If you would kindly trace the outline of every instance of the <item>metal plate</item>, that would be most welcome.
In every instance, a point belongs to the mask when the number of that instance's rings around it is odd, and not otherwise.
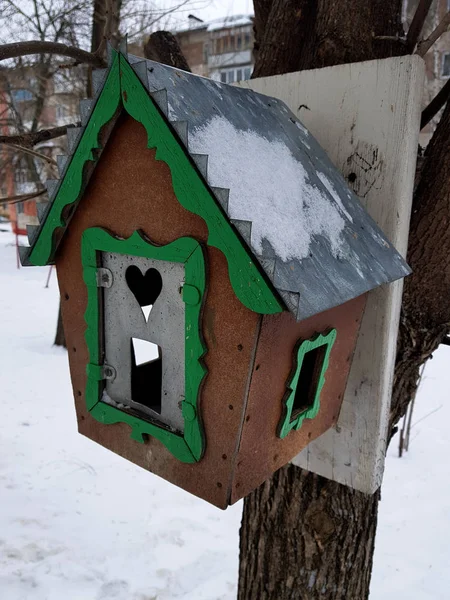
[[[180,292],[184,279],[184,264],[113,253],[101,253],[102,267],[110,270],[113,275],[113,284],[104,290],[104,331],[105,363],[115,369],[116,373],[114,380],[107,380],[103,400],[127,406],[174,430],[183,432],[184,424],[180,404],[184,398],[185,382],[185,307]],[[131,374],[132,364],[131,341],[133,337],[157,344],[162,350],[162,401],[160,414],[150,408],[132,401],[131,386]],[[127,268],[132,265],[138,267],[143,274],[152,268],[159,272],[163,282],[161,292],[155,301],[147,322],[139,304],[126,281],[125,275]]]

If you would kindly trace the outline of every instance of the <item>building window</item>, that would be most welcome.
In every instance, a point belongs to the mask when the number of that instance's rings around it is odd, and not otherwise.
[[[230,84],[232,83],[250,79],[252,70],[251,67],[241,67],[234,69],[228,69],[220,72],[220,79],[221,83],[226,83]]]
[[[234,36],[230,36],[230,49],[231,51],[235,50],[235,38]]]
[[[27,89],[15,89],[17,90],[12,90],[12,96],[14,101],[17,102],[29,101],[33,99],[33,95],[31,91]]]
[[[237,50],[241,50],[242,48],[242,37],[243,36],[239,35],[237,37]]]
[[[450,53],[446,53],[443,55],[442,62],[442,71],[441,73],[442,77],[446,77],[444,78],[450,77]]]
[[[58,105],[56,108],[56,117],[58,121],[61,120],[63,120],[68,114],[67,108],[63,105]]]
[[[249,48],[251,43],[250,42],[250,33],[246,33],[245,36],[245,48]]]
[[[320,406],[320,396],[325,380],[325,374],[328,367],[331,350],[336,338],[336,330],[332,329],[325,333],[319,334],[308,340],[299,339],[294,350],[294,364],[287,385],[287,391],[283,399],[283,412],[279,427],[279,437],[283,438],[292,430],[298,430],[305,419],[312,419],[317,416]]]
[[[223,38],[223,52],[227,52],[228,50],[228,46],[229,46],[228,42],[228,38]]]
[[[24,167],[20,167],[15,169],[15,183],[18,184],[24,184],[28,182],[29,178],[28,173],[28,169]]]

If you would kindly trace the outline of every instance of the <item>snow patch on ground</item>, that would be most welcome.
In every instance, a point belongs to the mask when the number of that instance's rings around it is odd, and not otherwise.
[[[279,257],[285,261],[306,258],[309,254],[313,236],[322,235],[329,241],[333,256],[339,256],[342,240],[342,234],[349,216],[341,201],[336,202],[337,194],[326,177],[326,190],[312,183],[303,165],[296,160],[285,144],[275,141],[270,141],[254,132],[238,130],[226,118],[217,116],[203,126],[193,130],[189,136],[189,152],[208,154],[208,180],[211,185],[230,189],[228,213],[231,219],[252,221],[251,240],[258,255],[263,253],[263,240],[267,239]],[[283,181],[283,193],[281,196],[279,181]]]
[[[77,434],[66,352],[52,346],[58,306],[57,282],[53,273],[49,289],[44,289],[48,268],[16,269],[13,236],[0,223],[0,600],[235,600],[237,587],[238,543],[241,503],[223,512],[148,473]],[[371,600],[448,600],[450,585],[450,496],[448,488],[450,441],[449,431],[450,347],[441,348],[427,366],[413,421],[411,449],[402,459],[397,458],[397,438],[390,447],[381,501],[372,586]]]

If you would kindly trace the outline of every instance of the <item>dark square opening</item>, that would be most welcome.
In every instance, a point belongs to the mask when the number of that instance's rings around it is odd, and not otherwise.
[[[325,344],[309,351],[304,354],[299,376],[292,407],[291,421],[313,406],[316,395],[327,347]]]
[[[131,356],[132,360],[131,375],[131,389],[132,401],[151,409],[161,415],[162,377],[162,353],[160,347],[148,341],[132,338],[131,343]]]

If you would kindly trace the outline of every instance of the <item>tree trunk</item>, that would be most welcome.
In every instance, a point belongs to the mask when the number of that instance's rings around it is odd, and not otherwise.
[[[365,495],[290,465],[277,472],[274,477],[245,499],[240,541],[239,600],[363,600],[368,598],[375,538],[379,494]],[[391,429],[404,413],[416,389],[420,367],[436,348],[450,328],[450,226],[450,103],[427,150],[422,176],[416,189],[410,234],[409,261],[415,274],[406,280],[397,359],[391,417]],[[389,2],[382,0],[322,0],[290,2],[255,0],[255,30],[257,51],[254,76],[265,76],[292,71],[404,54],[406,45],[395,39],[400,32],[401,1]],[[376,36],[390,36],[393,40],[380,39]]]
[[[158,31],[151,34],[147,42],[144,47],[144,54],[145,58],[184,70],[190,72],[191,70],[175,36],[171,32],[165,31]]]
[[[117,45],[119,38],[120,12],[122,7],[122,0],[94,0],[93,16],[93,20],[91,38],[91,52],[96,53],[105,58],[106,54],[106,41],[109,41],[114,47]]]
[[[303,470],[291,464],[280,470],[267,482],[245,499],[240,542],[241,557],[238,600],[321,600],[325,599],[342,600],[359,600],[367,597],[371,573],[379,494],[368,496]]]
[[[408,261],[414,273],[405,280],[399,335],[390,425],[394,426],[405,413],[410,399],[415,395],[421,366],[428,360],[450,330],[450,166],[450,103],[447,104],[435,133],[425,153],[425,160],[421,168],[421,176],[415,192],[410,227],[410,235],[408,249]]]
[[[336,2],[329,0],[271,0],[270,7],[268,0],[255,0],[255,37],[256,59],[253,77],[260,77],[371,59],[377,59],[406,53],[406,45],[395,39],[402,34],[401,17],[401,0],[389,2],[382,0],[343,0]],[[394,37],[394,40],[380,39],[380,36]]]
[[[61,307],[61,303],[59,306],[57,325],[56,333],[54,341],[54,345],[61,346],[65,348],[67,347],[66,344],[65,333],[64,333],[62,317]]]

